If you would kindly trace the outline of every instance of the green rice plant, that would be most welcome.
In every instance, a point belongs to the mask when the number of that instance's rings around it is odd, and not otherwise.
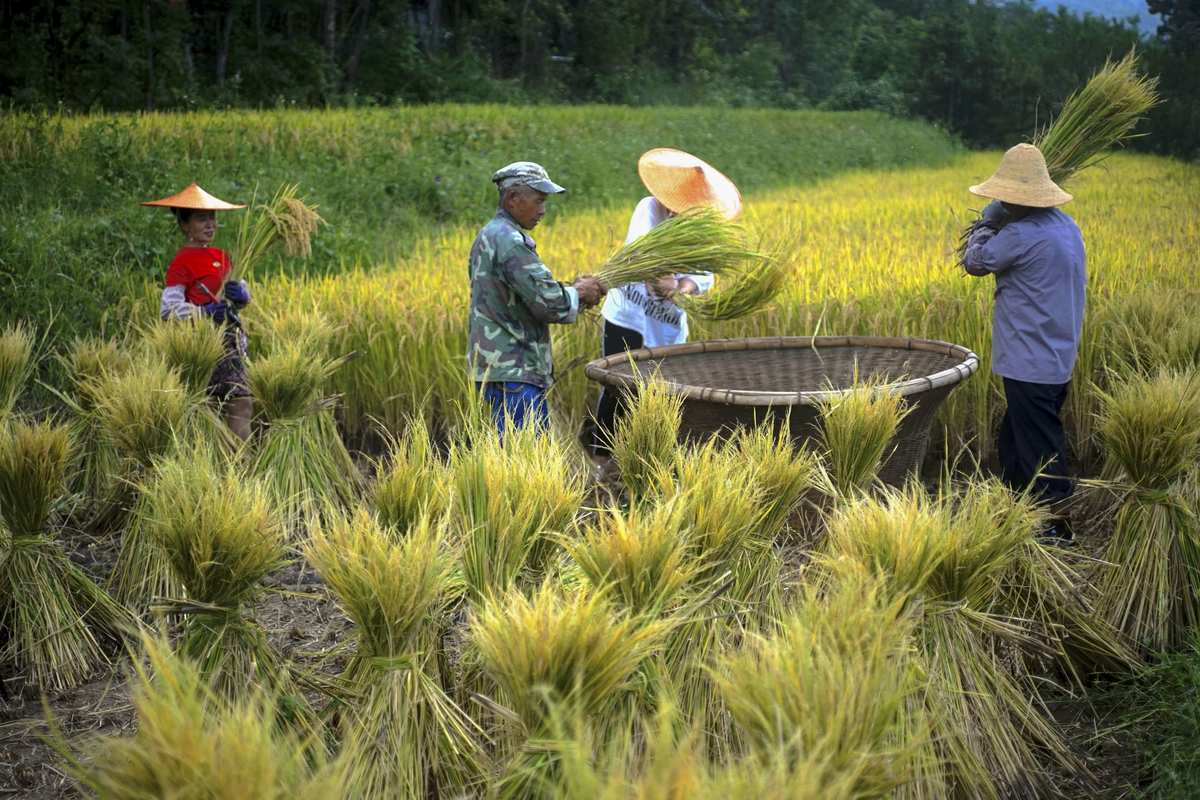
[[[786,267],[779,259],[762,257],[754,261],[747,267],[728,274],[715,289],[700,295],[675,295],[672,300],[692,317],[713,322],[738,319],[764,310],[777,298],[789,279]]]
[[[485,771],[478,727],[444,691],[438,665],[439,625],[452,599],[451,559],[440,524],[427,515],[412,524],[401,538],[363,509],[313,531],[305,553],[337,597],[340,606],[357,625],[357,646],[344,673],[352,695],[350,713],[343,718],[346,735],[352,739],[355,731],[371,732],[349,757],[351,784],[357,797],[426,797],[435,788],[442,794],[466,791]]]
[[[500,690],[499,700],[512,711],[520,726],[511,735],[512,760],[500,779],[496,794],[506,798],[537,796],[535,787],[554,781],[558,759],[539,740],[550,731],[550,716],[555,703],[582,717],[601,739],[622,726],[622,695],[631,690],[631,679],[660,641],[664,625],[613,611],[603,593],[585,589],[567,595],[547,582],[528,596],[516,589],[488,600],[472,614],[469,625],[469,639],[490,678]]]
[[[34,357],[34,339],[30,331],[21,323],[7,324],[0,334],[0,421],[4,420],[13,409],[19,396],[36,365]]]
[[[557,545],[554,537],[572,530],[584,496],[583,482],[566,447],[555,436],[542,434],[531,426],[507,432],[502,442],[494,431],[478,434],[470,444],[459,442],[453,446],[449,461],[452,520],[461,544],[463,576],[470,601],[478,603],[490,596],[502,594],[515,584],[536,585]]]
[[[713,208],[697,207],[667,219],[636,240],[626,244],[606,260],[595,273],[595,277],[607,288],[654,280],[667,274],[709,272],[719,275],[728,272],[749,260],[760,259],[761,255],[747,247],[743,230]]]
[[[1097,608],[1102,616],[1140,648],[1157,651],[1181,645],[1200,620],[1200,521],[1187,499],[1187,482],[1200,456],[1200,379],[1197,372],[1162,372],[1153,376],[1133,375],[1106,392],[1098,430],[1107,456],[1106,474],[1114,477],[1110,485],[1120,493],[1121,502],[1104,558],[1108,565],[1099,576]]]
[[[266,483],[273,499],[282,511],[285,523],[293,533],[298,533],[309,518],[318,518],[349,506],[357,494],[360,478],[357,467],[348,452],[337,429],[330,405],[323,397],[324,388],[343,360],[315,356],[299,341],[282,346],[272,354],[250,362],[247,369],[247,379],[258,409],[268,422],[253,459],[251,472]]]
[[[683,398],[656,377],[651,377],[639,383],[636,393],[625,413],[617,422],[613,437],[612,455],[620,470],[622,480],[632,497],[638,500],[650,496],[659,483],[662,472],[672,467],[679,455],[679,436]]]
[[[59,691],[80,684],[108,660],[104,650],[134,625],[132,619],[71,561],[55,537],[59,527],[53,511],[66,493],[65,475],[70,461],[71,440],[67,427],[15,420],[0,429],[0,524],[5,552],[0,561],[0,660],[13,665],[31,684],[45,690]]]
[[[279,656],[268,643],[265,630],[250,615],[252,606],[263,592],[262,579],[285,564],[285,532],[262,483],[242,476],[231,463],[223,463],[208,445],[196,444],[160,461],[151,480],[140,489],[146,498],[145,530],[164,551],[183,594],[164,600],[157,608],[183,617],[184,623],[177,649],[195,663],[206,684],[229,696],[248,692],[255,684],[281,688],[286,676]]]
[[[1023,619],[1011,615],[1015,587],[1004,582],[1016,574],[1014,561],[1028,556],[1030,542],[1045,516],[1028,497],[1016,497],[994,480],[968,484],[961,493],[931,496],[919,486],[885,491],[879,500],[864,496],[839,506],[830,517],[826,549],[817,562],[835,584],[846,573],[856,578],[862,570],[881,578],[885,595],[901,599],[913,613],[918,657],[928,677],[923,704],[938,732],[937,743],[952,791],[972,796],[1031,795],[1055,791],[1055,774],[1078,774],[1086,771],[1046,715],[1029,659],[1063,654],[1062,630],[1041,628],[1036,621],[1055,618],[1056,609],[1043,608]],[[943,778],[935,772],[924,776],[939,784]]]
[[[864,574],[860,579],[843,581],[826,592],[810,585],[796,605],[788,610],[777,631],[765,636],[752,634],[740,649],[721,655],[713,669],[715,682],[751,754],[766,766],[779,757],[787,763],[824,762],[837,774],[855,778],[855,796],[885,798],[911,782],[916,758],[932,759],[931,740],[920,732],[924,721],[909,719],[913,703],[924,687],[912,644],[913,620],[903,601],[887,595],[877,581]]]
[[[411,420],[403,437],[390,439],[387,458],[381,463],[376,464],[376,479],[370,490],[371,506],[383,524],[401,532],[406,531],[425,516],[440,516],[448,510],[450,502],[450,471],[434,452],[427,421],[422,414]]]
[[[318,800],[342,796],[349,772],[345,756],[331,759],[319,737],[297,732],[278,723],[288,712],[280,697],[271,690],[256,687],[233,699],[211,688],[200,668],[161,639],[145,636],[142,643],[146,661],[136,664],[132,678],[132,701],[136,716],[136,732],[131,735],[95,735],[73,747],[57,730],[53,743],[67,761],[69,773],[81,787],[101,800],[132,800],[153,797],[280,800]]]
[[[253,199],[239,227],[230,279],[238,280],[251,275],[266,253],[277,245],[281,245],[288,256],[306,258],[311,254],[311,236],[324,221],[317,212],[317,207],[307,205],[298,195],[299,184],[285,184],[280,186],[270,201],[264,205]]]
[[[1093,75],[1085,86],[1071,95],[1053,122],[1034,137],[1033,144],[1039,148],[1046,160],[1051,179],[1060,184],[1068,181],[1079,172],[1104,160],[1112,148],[1122,145],[1135,135],[1133,131],[1141,118],[1161,100],[1156,90],[1158,79],[1139,75],[1136,50],[1132,50],[1119,61],[1106,60],[1104,66]]]
[[[733,452],[752,473],[766,508],[760,527],[762,537],[773,539],[784,533],[792,516],[798,510],[807,493],[818,491],[830,493],[829,481],[819,458],[810,449],[798,447],[789,435],[786,422],[778,427],[768,424],[739,429],[730,442]]]
[[[863,493],[876,483],[880,469],[887,457],[897,429],[909,410],[901,396],[885,388],[879,381],[869,380],[843,392],[831,394],[819,402],[820,432],[829,476],[835,492],[840,497],[851,497]]]

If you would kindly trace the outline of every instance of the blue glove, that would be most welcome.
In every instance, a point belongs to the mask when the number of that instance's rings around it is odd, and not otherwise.
[[[989,227],[996,231],[1000,230],[1006,225],[1009,220],[1008,213],[1000,202],[993,200],[982,210],[980,221],[982,225]]]
[[[245,281],[229,281],[225,283],[223,291],[225,300],[236,308],[240,308],[245,306],[251,302],[251,295]]]
[[[224,324],[229,313],[229,309],[227,303],[223,302],[214,302],[199,306],[200,310],[207,316],[209,316],[216,324]]]

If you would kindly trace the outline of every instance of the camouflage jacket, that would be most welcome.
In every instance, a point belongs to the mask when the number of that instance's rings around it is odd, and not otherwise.
[[[472,379],[476,381],[522,382],[548,388],[553,376],[549,324],[575,322],[578,309],[578,295],[575,289],[557,282],[537,255],[535,243],[502,208],[479,232],[472,247],[469,260],[470,298],[469,340],[467,358]]]

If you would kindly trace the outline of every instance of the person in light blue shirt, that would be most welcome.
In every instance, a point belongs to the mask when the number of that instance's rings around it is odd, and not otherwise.
[[[1061,415],[1078,352],[1085,308],[1086,258],[1082,236],[1073,219],[1056,207],[1073,199],[1051,180],[1042,153],[1033,145],[1021,144],[1007,150],[996,173],[984,183],[969,188],[972,193],[992,199],[968,238],[963,264],[968,275],[995,277],[991,370],[1002,377],[1007,405],[997,440],[1003,480],[1017,491],[1030,490],[1036,499],[1058,512],[1074,491],[1067,466],[1066,440]],[[1056,515],[1043,535],[1059,543],[1069,543],[1073,537],[1065,518]]]

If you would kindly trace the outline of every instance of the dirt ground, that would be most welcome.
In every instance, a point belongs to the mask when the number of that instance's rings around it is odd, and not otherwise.
[[[59,756],[47,741],[46,707],[73,742],[91,735],[133,733],[134,720],[126,676],[129,660],[115,659],[115,665],[78,688],[43,698],[23,684],[19,676],[0,675],[7,697],[0,696],[0,797],[48,800],[81,796],[65,773]],[[334,651],[349,640],[352,626],[333,603],[319,577],[297,557],[289,566],[267,579],[269,591],[257,605],[254,616],[268,630],[271,642],[285,657],[326,672],[336,672],[339,666]],[[1065,730],[1071,744],[1092,771],[1095,783],[1076,782],[1063,797],[1119,799],[1136,795],[1137,758],[1128,733],[1114,729],[1114,724],[1082,697],[1058,691],[1049,703],[1049,710]],[[1096,506],[1081,502],[1073,514],[1078,541],[1071,560],[1098,556],[1108,536],[1111,516],[1096,512]],[[116,543],[81,535],[67,542],[75,561],[95,577],[105,577],[116,555]],[[793,579],[806,557],[806,548],[796,542],[779,548],[788,566],[785,575]]]

